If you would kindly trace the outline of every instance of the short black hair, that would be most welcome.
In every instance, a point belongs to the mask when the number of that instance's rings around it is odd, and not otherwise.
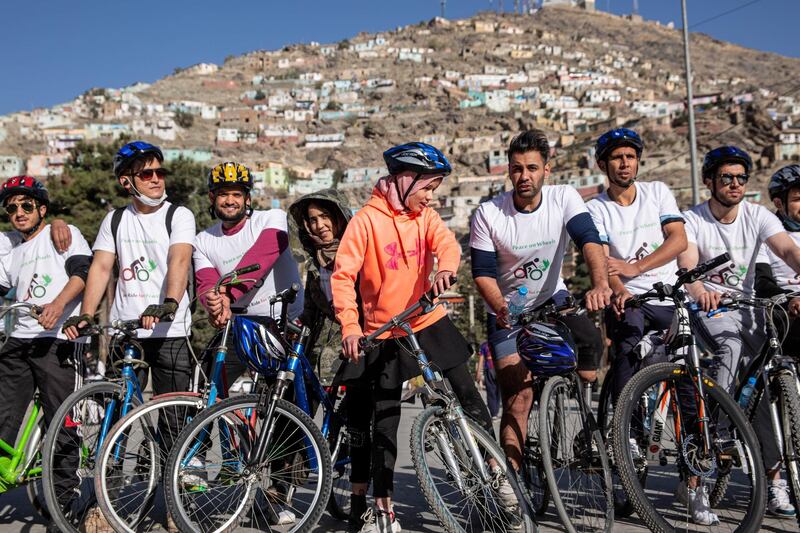
[[[517,135],[511,140],[508,151],[508,160],[510,164],[513,154],[530,152],[531,151],[536,151],[540,153],[544,162],[547,163],[550,155],[550,145],[545,133],[541,130],[537,129],[531,129],[523,132]]]
[[[138,154],[127,161],[125,163],[118,171],[119,172],[118,177],[126,176],[130,176],[132,177],[143,170],[147,165],[154,161],[160,161],[156,155],[152,153],[146,153],[142,154]]]

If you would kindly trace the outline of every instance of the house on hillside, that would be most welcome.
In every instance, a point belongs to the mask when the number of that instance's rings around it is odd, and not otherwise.
[[[21,157],[10,155],[0,155],[0,178],[8,178],[25,174],[25,162]]]

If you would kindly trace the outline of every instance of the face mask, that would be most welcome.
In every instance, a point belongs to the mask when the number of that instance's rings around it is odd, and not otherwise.
[[[130,186],[133,192],[133,196],[134,196],[142,203],[147,206],[152,207],[157,207],[163,203],[167,197],[166,189],[163,193],[161,197],[153,199],[141,194],[136,188],[131,180],[126,180]]]

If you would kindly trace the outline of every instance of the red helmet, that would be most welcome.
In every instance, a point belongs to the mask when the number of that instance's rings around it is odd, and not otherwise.
[[[16,195],[24,195],[32,198],[36,200],[42,205],[49,206],[49,197],[48,192],[44,185],[36,179],[30,176],[25,175],[23,176],[17,176],[9,178],[4,182],[0,188],[0,205],[4,204],[5,200],[10,197]]]

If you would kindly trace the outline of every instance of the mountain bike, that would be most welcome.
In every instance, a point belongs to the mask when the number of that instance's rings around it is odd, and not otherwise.
[[[529,466],[540,468],[550,497],[565,528],[571,533],[577,531],[612,531],[614,512],[610,464],[607,454],[605,441],[592,411],[592,384],[581,380],[575,370],[565,374],[553,376],[546,379],[540,395],[538,409],[538,451],[525,453],[539,457],[539,464]],[[518,320],[518,324],[531,329],[541,328],[547,333],[549,323],[557,322],[565,314],[580,314],[571,298],[570,299],[562,305],[551,304],[523,313]]]
[[[161,485],[164,462],[178,434],[200,410],[227,396],[228,387],[225,366],[228,342],[234,317],[211,342],[218,341],[208,379],[200,362],[196,365],[193,391],[168,393],[157,396],[130,411],[111,427],[99,453],[94,480],[98,505],[109,523],[116,531],[147,531],[157,526],[155,496]],[[260,265],[256,264],[234,270],[220,277],[211,291],[218,292],[221,287],[236,285],[250,280],[238,277],[258,269]],[[205,386],[199,391],[201,376]]]
[[[437,305],[431,292],[422,296],[418,302],[390,320],[376,331],[362,339],[362,350],[368,351],[384,340],[379,340],[379,336],[388,331],[399,330],[405,334],[401,345],[418,363],[424,379],[424,391],[421,396],[425,407],[414,421],[411,431],[411,456],[421,489],[430,507],[447,532],[521,531],[533,532],[537,530],[514,472],[506,463],[505,455],[493,438],[465,414],[449,385],[431,364],[408,323],[411,318],[431,312]],[[513,506],[501,501],[498,489],[506,482],[512,487],[516,502]]]
[[[104,442],[113,424],[143,402],[142,390],[136,370],[145,370],[149,366],[143,359],[143,348],[136,338],[136,331],[140,326],[139,319],[125,321],[117,320],[110,324],[89,326],[81,331],[82,336],[95,335],[108,331],[113,333],[110,353],[123,353],[112,365],[119,375],[116,379],[85,384],[67,398],[56,412],[43,444],[43,490],[47,506],[53,520],[63,532],[77,533],[90,512],[99,512],[96,508],[97,501],[94,486],[95,466]],[[53,482],[56,477],[76,476],[74,487],[61,486],[57,488]],[[76,471],[72,466],[74,462],[73,454],[77,454],[79,463]]]
[[[688,498],[712,491],[718,483],[728,484],[719,499],[710,503],[720,522],[714,528],[738,531],[756,531],[761,526],[766,502],[766,486],[762,461],[755,433],[733,398],[708,377],[700,361],[700,350],[690,323],[690,314],[682,286],[700,279],[705,273],[729,261],[728,254],[723,254],[691,270],[679,269],[675,285],[656,283],[651,290],[630,300],[631,306],[651,300],[671,301],[675,306],[673,322],[664,340],[670,362],[652,365],[637,372],[622,391],[612,422],[612,436],[614,456],[622,484],[638,515],[652,531],[665,532],[681,528],[704,529],[708,527],[693,523],[687,502]],[[645,469],[648,473],[644,484],[641,475]]]
[[[47,521],[51,518],[46,508],[42,491],[42,473],[41,460],[42,442],[45,432],[44,419],[41,415],[41,405],[38,393],[33,396],[33,402],[22,426],[22,433],[18,436],[17,443],[7,443],[0,438],[0,494],[4,493],[25,484],[28,497],[32,505]],[[26,313],[35,318],[40,310],[38,306],[24,302],[17,302],[4,307],[0,313],[0,321],[16,313]]]
[[[263,318],[255,327],[259,336],[249,355],[243,353],[249,364],[271,384],[260,392],[226,399],[200,412],[179,435],[167,459],[165,469],[165,493],[169,512],[181,531],[227,531],[236,527],[265,531],[283,525],[288,531],[309,531],[315,526],[325,508],[332,489],[332,470],[329,443],[310,417],[313,412],[306,385],[310,383],[311,393],[318,396],[326,412],[322,428],[329,431],[334,413],[323,388],[316,379],[303,350],[311,330],[305,326],[297,328],[286,321],[286,328],[300,333],[290,349],[286,342],[285,336],[270,318]],[[298,292],[300,286],[293,286],[272,298],[291,298]],[[296,406],[283,398],[292,391]]]

